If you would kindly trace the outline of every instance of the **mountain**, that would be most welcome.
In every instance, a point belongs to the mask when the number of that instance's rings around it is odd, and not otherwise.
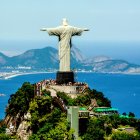
[[[3,64],[2,62],[1,65],[5,68],[15,68],[20,67],[21,69],[21,66],[27,67],[31,67],[33,69],[58,69],[59,64],[58,55],[58,50],[52,47],[49,46],[42,49],[35,49],[29,50],[22,54],[15,56],[11,57],[3,56]],[[71,53],[71,57],[72,67],[73,65],[76,69],[77,65],[79,68],[81,65],[82,60],[83,62],[84,57],[79,49],[73,47]],[[7,59],[4,59],[6,57],[8,58],[8,62]]]
[[[97,62],[93,64],[93,70],[96,72],[128,72],[130,68],[135,68],[135,69],[139,67],[139,66],[132,64],[129,63],[123,60],[104,60],[106,61]]]
[[[9,57],[8,57],[2,53],[0,53],[0,65],[3,65],[7,63]]]
[[[85,58],[85,57],[80,50],[81,49],[75,48],[77,47],[72,47],[71,52],[71,57],[78,62],[82,62]]]
[[[39,70],[37,71],[43,70],[47,70],[52,69],[50,70],[58,69],[59,65],[58,54],[58,50],[52,47],[49,46],[41,49],[35,49],[29,50],[24,53],[23,54],[11,57],[5,56],[4,54],[0,53],[0,69],[7,70],[5,69],[20,70],[28,70],[26,69],[35,70]],[[109,57],[105,56],[99,56],[91,58],[85,58],[85,57],[78,48],[74,47],[72,47],[71,52],[71,67],[72,69],[83,70],[89,70],[94,72],[109,73],[140,73],[140,67],[139,65],[131,64],[129,62],[122,60],[115,60]]]
[[[20,55],[12,57],[8,63],[6,64],[13,67],[15,67],[20,65],[21,66],[27,66],[37,69],[41,69],[46,67],[49,68],[56,68],[56,64],[58,63],[58,51],[55,49],[51,47],[46,47],[42,49],[34,49],[27,51],[24,53]]]
[[[100,62],[108,60],[112,59],[111,58],[106,56],[95,56],[97,57],[88,58],[86,61],[86,63],[92,64],[93,63]]]
[[[129,62],[122,60],[115,60],[109,57],[103,56],[98,56],[96,57],[87,59],[84,64],[86,66],[92,66],[92,71],[96,72],[107,73],[140,73],[140,66],[135,64],[130,64]]]

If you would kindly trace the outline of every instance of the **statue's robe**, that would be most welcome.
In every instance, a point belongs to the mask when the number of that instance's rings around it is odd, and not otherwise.
[[[61,71],[65,72],[70,71],[70,56],[71,44],[71,40],[72,36],[78,35],[79,36],[81,35],[84,30],[80,28],[69,26],[58,26],[60,27],[52,28],[48,28],[46,29],[49,35],[54,35],[59,37],[59,59],[60,63],[59,67],[60,65],[59,71]]]

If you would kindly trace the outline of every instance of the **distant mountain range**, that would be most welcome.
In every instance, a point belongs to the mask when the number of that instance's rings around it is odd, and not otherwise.
[[[9,57],[1,53],[0,54],[0,69],[1,71],[12,70],[24,70],[24,71],[28,70],[32,71],[33,70],[39,70],[37,71],[44,70],[57,70],[59,66],[58,55],[58,50],[52,47],[46,47],[42,49],[35,49],[29,50],[24,53],[23,54],[11,57]],[[140,66],[135,64],[132,64],[126,61],[122,60],[115,60],[110,58],[106,56],[99,56],[91,58],[88,58],[84,57],[84,56],[78,48],[72,47],[71,56],[71,68],[76,70],[83,71],[90,71],[104,73],[140,73]]]

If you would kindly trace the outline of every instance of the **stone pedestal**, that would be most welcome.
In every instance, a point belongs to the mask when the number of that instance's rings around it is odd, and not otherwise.
[[[66,84],[70,82],[74,83],[74,72],[72,71],[66,72],[58,71],[56,76],[56,80],[57,84]]]

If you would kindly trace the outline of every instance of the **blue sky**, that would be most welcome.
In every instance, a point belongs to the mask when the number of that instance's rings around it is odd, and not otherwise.
[[[80,37],[74,37],[73,42],[107,42],[140,42],[140,0],[88,0],[84,1],[80,0],[72,0],[68,1],[64,0],[7,0],[0,0],[0,51],[13,55],[24,51],[33,48],[37,48],[45,46],[46,44],[49,45],[57,44],[57,39],[54,37],[49,37],[46,33],[38,31],[43,27],[54,27],[60,25],[62,18],[66,17],[68,20],[70,25],[73,25],[79,27],[85,27],[90,29],[90,31],[85,33]],[[7,42],[16,42],[20,44],[18,44],[9,46]],[[20,43],[26,40],[26,46],[23,47]],[[37,43],[30,45],[34,41]],[[94,43],[90,49],[94,48]]]

